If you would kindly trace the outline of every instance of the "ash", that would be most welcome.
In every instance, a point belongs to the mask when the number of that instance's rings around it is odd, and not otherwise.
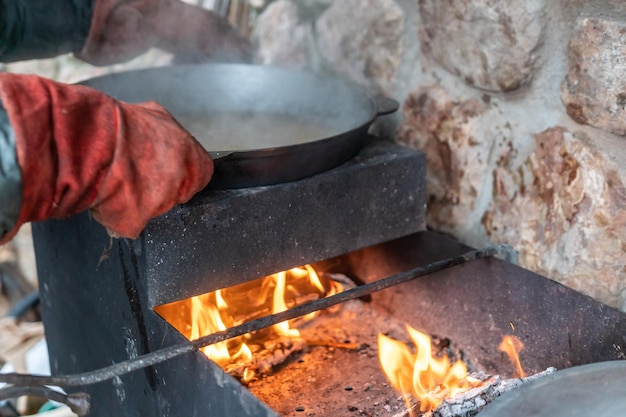
[[[436,410],[424,414],[424,417],[472,417],[478,414],[485,406],[505,392],[510,391],[526,383],[552,373],[556,371],[556,368],[550,367],[544,371],[534,375],[524,378],[502,379],[498,376],[487,377],[485,374],[473,374],[470,375],[483,381],[483,385],[467,391],[456,396],[443,401]]]
[[[266,403],[281,416],[296,417],[368,416],[373,417],[390,417],[407,411],[404,400],[388,383],[378,363],[377,348],[377,334],[382,332],[397,338],[405,337],[404,322],[396,319],[370,305],[359,300],[353,300],[342,304],[333,310],[323,312],[314,320],[299,328],[305,344],[303,351],[292,354],[289,360],[274,369],[274,373],[250,382],[247,387],[252,393]]]

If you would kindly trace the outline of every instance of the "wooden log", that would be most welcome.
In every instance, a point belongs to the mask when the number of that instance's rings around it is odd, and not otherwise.
[[[476,415],[488,404],[505,392],[512,390],[524,384],[552,373],[556,371],[556,368],[550,367],[544,371],[525,378],[502,379],[498,376],[493,376],[483,380],[482,376],[471,375],[484,381],[483,385],[464,392],[452,398],[446,399],[438,406],[436,410],[424,414],[424,417],[472,417]]]

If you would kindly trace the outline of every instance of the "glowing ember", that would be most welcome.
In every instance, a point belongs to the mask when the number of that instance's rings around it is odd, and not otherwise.
[[[451,365],[448,357],[444,355],[440,358],[432,357],[431,338],[407,325],[407,331],[415,347],[415,352],[402,342],[390,338],[382,334],[378,334],[379,359],[384,372],[393,387],[403,395],[407,404],[407,408],[411,410],[409,399],[411,395],[420,402],[420,411],[424,412],[435,409],[443,400],[480,385],[480,381],[467,375],[467,367],[460,359]]]
[[[517,375],[515,376],[522,378],[527,376],[522,368],[518,354],[524,346],[522,342],[515,336],[505,335],[499,347],[499,351],[506,353],[514,366],[516,370]]]
[[[157,307],[155,310],[174,327],[190,340],[214,333],[266,315],[282,312],[297,305],[342,291],[341,285],[333,281],[321,279],[311,266],[305,265],[231,287]],[[291,326],[297,320],[307,320],[315,317],[315,312],[302,318],[276,324],[271,328],[207,346],[201,350],[212,360],[223,366],[237,362],[250,362],[253,357],[251,345],[263,346],[266,341],[281,338],[295,339],[300,337],[299,331]]]

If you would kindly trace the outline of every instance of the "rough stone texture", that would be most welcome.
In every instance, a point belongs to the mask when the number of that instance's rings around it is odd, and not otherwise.
[[[554,127],[534,136],[536,149],[521,167],[512,170],[505,156],[494,173],[493,201],[483,217],[485,228],[494,241],[511,244],[520,251],[520,264],[541,273],[612,306],[626,311],[626,271],[624,267],[626,256],[626,193],[623,179],[612,162],[587,144],[584,137],[577,137],[560,127]]]
[[[510,140],[510,132],[497,134],[497,125],[501,124],[489,103],[474,100],[454,101],[441,86],[419,87],[409,95],[404,105],[404,121],[398,130],[397,141],[426,152],[428,162],[427,193],[427,224],[436,230],[453,235],[471,244],[481,229],[492,242],[510,244],[520,251],[520,263],[524,266],[591,296],[609,305],[626,311],[626,228],[626,191],[623,176],[615,165],[580,132],[576,136],[561,128],[549,129],[533,137],[534,151],[527,157],[519,158],[519,151]]]
[[[429,225],[437,230],[470,239],[471,232],[466,229],[470,226],[472,217],[480,216],[479,200],[489,197],[491,190],[491,173],[496,161],[496,156],[504,152],[505,140],[503,136],[484,129],[483,119],[489,108],[483,101],[470,100],[462,102],[454,102],[440,86],[420,87],[408,96],[403,108],[405,120],[398,130],[397,138],[399,142],[423,151],[427,157],[427,220]]]
[[[259,64],[284,66],[302,69],[317,68],[315,56],[315,42],[313,36],[313,28],[311,22],[304,21],[300,14],[300,9],[297,4],[289,0],[279,0],[270,4],[258,18],[251,36],[251,40],[257,49],[256,60]]]
[[[316,24],[319,51],[327,65],[342,74],[360,83],[382,92],[391,92],[395,86],[396,76],[403,54],[404,13],[394,0],[335,0],[329,8],[321,15]]]
[[[262,64],[276,65],[323,72],[345,76],[376,91],[391,94],[395,86],[396,78],[403,55],[404,12],[394,0],[278,0],[270,4],[257,19],[251,38],[257,49],[256,62]]]
[[[516,89],[530,80],[533,74],[537,57],[537,50],[541,42],[544,28],[544,2],[540,0],[516,0],[504,2],[495,0],[419,0],[419,6],[424,33],[424,50],[429,52],[435,60],[452,73],[461,77],[469,83],[479,88],[492,91],[508,91]]]
[[[619,135],[626,135],[626,21],[607,18],[582,17],[577,20],[575,29],[569,44],[569,59],[566,77],[562,85],[562,99],[569,115],[577,122],[597,127]]]

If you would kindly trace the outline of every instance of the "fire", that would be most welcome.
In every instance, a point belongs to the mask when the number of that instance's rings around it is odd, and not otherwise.
[[[266,315],[278,313],[305,302],[334,294],[343,290],[341,285],[327,279],[323,280],[309,264],[231,287],[157,307],[155,310],[174,327],[190,340],[220,331]],[[302,318],[276,324],[270,328],[207,346],[201,350],[211,359],[222,366],[234,363],[249,362],[253,359],[253,345],[259,346],[269,340],[281,338],[300,338],[300,332],[292,326],[296,320],[307,320],[315,317],[315,312]]]
[[[516,370],[517,377],[524,378],[526,375],[522,368],[518,354],[524,346],[522,342],[515,336],[509,335],[505,335],[499,347],[499,351],[506,353],[514,366]]]
[[[394,388],[403,395],[409,410],[413,409],[409,403],[410,395],[420,402],[420,411],[425,412],[433,410],[446,398],[452,397],[482,384],[480,380],[468,376],[466,365],[460,359],[450,366],[450,359],[444,354],[439,359],[432,355],[431,338],[406,324],[407,331],[415,347],[415,353],[404,343],[388,337],[382,334],[378,334],[378,342],[379,360],[384,373]],[[516,336],[505,335],[499,347],[500,351],[507,353],[517,372],[517,376],[522,378],[526,376],[522,368],[518,354],[524,345]]]
[[[481,381],[468,376],[466,364],[459,360],[451,365],[449,358],[445,355],[438,358],[432,356],[431,340],[429,336],[407,325],[407,331],[415,347],[415,353],[405,344],[381,334],[378,335],[379,359],[384,372],[393,387],[403,395],[410,411],[411,408],[408,401],[410,394],[420,402],[420,411],[425,412],[435,409],[445,398],[453,396],[479,385]]]

